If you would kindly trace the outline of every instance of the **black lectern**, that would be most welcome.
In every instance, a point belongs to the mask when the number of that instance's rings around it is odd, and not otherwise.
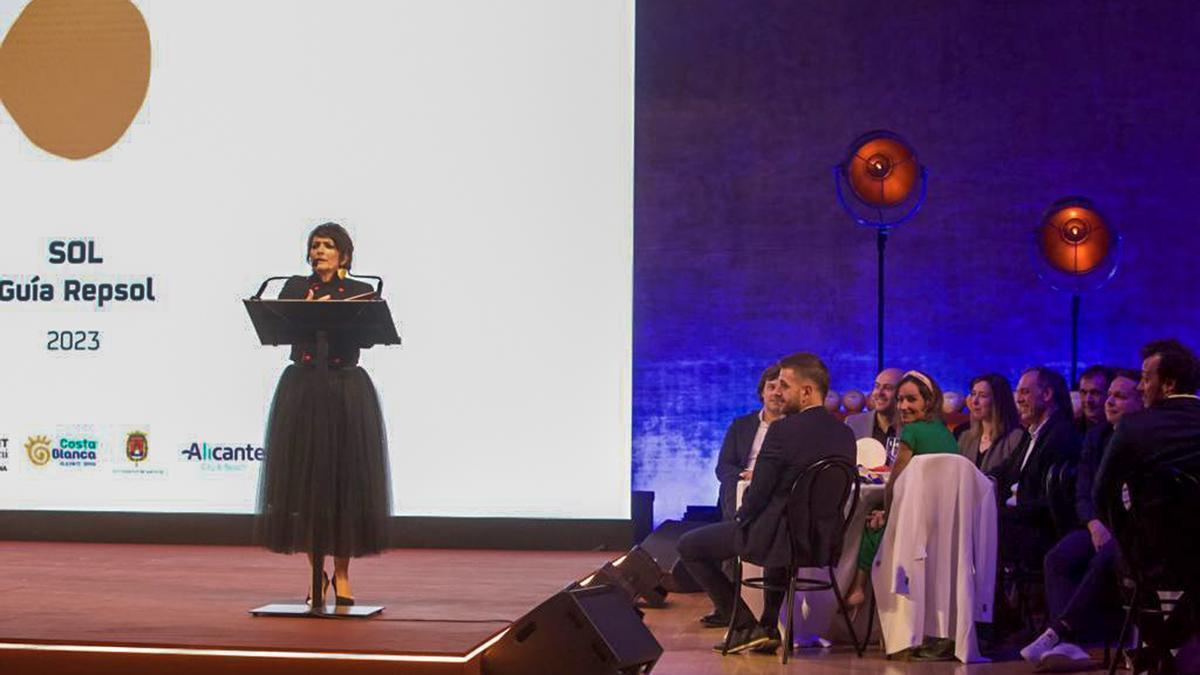
[[[243,302],[262,344],[269,346],[288,345],[316,341],[317,351],[314,367],[324,369],[328,367],[329,344],[331,339],[363,348],[375,345],[393,345],[401,343],[386,301],[380,299],[332,301],[285,300],[260,300],[262,288],[256,296]],[[249,610],[256,616],[331,617],[369,617],[383,610],[382,606],[358,605],[346,606],[326,605],[322,570],[314,565],[311,587],[312,604],[269,604]],[[311,550],[314,561],[323,559],[327,552]]]

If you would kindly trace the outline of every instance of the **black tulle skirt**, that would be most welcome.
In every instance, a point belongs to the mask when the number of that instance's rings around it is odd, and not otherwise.
[[[257,529],[259,541],[270,550],[283,553],[317,551],[325,555],[352,557],[379,553],[387,547],[388,522],[391,512],[390,484],[385,430],[378,395],[367,372],[359,367],[322,370],[294,364],[286,368],[279,381],[270,410],[265,442],[266,458],[259,487]]]

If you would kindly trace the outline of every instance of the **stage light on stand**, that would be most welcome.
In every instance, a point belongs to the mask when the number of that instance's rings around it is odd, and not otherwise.
[[[891,230],[915,216],[925,200],[927,185],[927,169],[918,162],[915,151],[902,137],[890,131],[877,130],[861,135],[851,144],[843,160],[833,168],[836,192],[840,204],[856,223],[875,229],[877,233],[878,272],[877,287],[877,349],[878,371],[884,368],[884,266],[886,243]]]
[[[1071,294],[1071,386],[1077,384],[1079,319],[1082,294],[1100,288],[1114,276],[1117,270],[1120,236],[1091,200],[1083,197],[1067,197],[1054,202],[1046,211],[1034,233],[1035,268],[1039,276],[1052,287]]]

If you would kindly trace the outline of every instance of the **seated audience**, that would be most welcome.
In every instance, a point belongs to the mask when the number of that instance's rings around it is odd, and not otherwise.
[[[845,412],[849,415],[860,413],[864,411],[865,407],[865,399],[862,393],[856,389],[850,389],[845,392],[842,399]]]
[[[769,425],[782,416],[783,403],[778,391],[779,365],[771,365],[761,374],[757,388],[758,397],[763,406],[760,410],[735,418],[727,429],[719,454],[715,472],[719,482],[719,504],[723,519],[732,520],[735,509],[736,491],[739,480],[748,479],[751,475]]]
[[[941,419],[943,402],[941,390],[932,378],[917,371],[910,371],[901,378],[897,391],[898,407],[902,428],[896,461],[891,470],[885,492],[885,509],[871,512],[868,516],[859,551],[856,573],[846,599],[847,605],[858,606],[864,602],[870,571],[879,547],[891,505],[893,486],[914,455],[939,453],[958,454],[956,441]]]
[[[685,566],[708,594],[716,609],[713,624],[729,620],[734,612],[736,593],[733,583],[722,571],[721,562],[737,555],[761,566],[768,581],[779,586],[786,586],[786,566],[792,559],[786,508],[793,485],[802,472],[817,461],[829,457],[840,457],[853,464],[856,452],[854,435],[822,406],[830,384],[829,372],[821,360],[810,353],[797,353],[780,361],[779,391],[786,416],[769,426],[749,487],[733,520],[709,525],[692,530],[679,539],[678,549]],[[764,592],[764,610],[756,622],[744,603],[737,609],[738,622],[731,626],[730,651],[736,653],[748,650],[774,652],[780,643],[777,625],[784,594],[776,591]],[[720,652],[723,642],[713,647]]]
[[[944,402],[942,410],[944,416],[949,416],[962,412],[963,406],[963,402],[961,394],[955,391],[944,392]]]
[[[1051,620],[1049,628],[1019,653],[1025,660],[1036,663],[1050,654],[1073,661],[1088,661],[1089,655],[1076,643],[1082,631],[1093,626],[1104,601],[1114,595],[1117,587],[1113,566],[1117,549],[1107,528],[1099,519],[1092,489],[1095,474],[1116,424],[1125,414],[1142,410],[1143,404],[1137,389],[1139,373],[1120,368],[1107,374],[1111,382],[1105,395],[1105,423],[1092,427],[1083,441],[1076,482],[1075,509],[1081,527],[1069,533],[1048,552],[1044,560],[1044,572],[1047,615]],[[1085,403],[1089,397],[1088,388],[1081,385]]]
[[[1084,435],[1094,428],[1105,424],[1105,401],[1108,389],[1113,377],[1112,370],[1106,366],[1100,365],[1093,365],[1083,371],[1079,378],[1078,386],[1081,414],[1079,432]]]
[[[1003,465],[1024,440],[1025,432],[1022,428],[1009,381],[1000,374],[993,373],[976,377],[971,382],[968,398],[969,426],[958,438],[958,447],[963,456],[973,461],[982,472],[988,473]]]
[[[841,397],[837,391],[831,391],[827,394],[824,405],[829,412],[836,415],[841,413]]]
[[[1070,397],[1065,380],[1059,373],[1038,365],[1025,371],[1019,380],[1016,393],[1016,405],[1021,421],[1028,433],[1023,442],[1004,463],[990,473],[997,480],[997,495],[1000,505],[998,513],[998,545],[1001,567],[1020,567],[1026,569],[1040,569],[1045,555],[1056,539],[1044,486],[1048,472],[1055,464],[1078,461],[1080,442],[1072,421]]]
[[[886,447],[889,441],[897,435],[899,426],[896,411],[896,389],[903,373],[900,369],[888,368],[877,374],[870,398],[871,411],[848,416],[845,421],[854,433],[856,439],[874,438]]]
[[[964,404],[962,395],[953,391],[944,392],[943,420],[947,428],[951,430],[956,439],[969,428],[969,411],[964,411]]]

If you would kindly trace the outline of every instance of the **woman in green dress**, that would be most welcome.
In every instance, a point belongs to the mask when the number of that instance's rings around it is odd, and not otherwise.
[[[893,486],[912,458],[917,455],[942,453],[958,454],[957,442],[942,420],[943,394],[933,378],[916,370],[905,373],[897,388],[898,409],[902,426],[898,452],[886,486],[884,509],[872,511],[868,516],[860,545],[856,573],[846,598],[847,605],[858,606],[865,602],[870,570],[878,551],[892,502]]]

